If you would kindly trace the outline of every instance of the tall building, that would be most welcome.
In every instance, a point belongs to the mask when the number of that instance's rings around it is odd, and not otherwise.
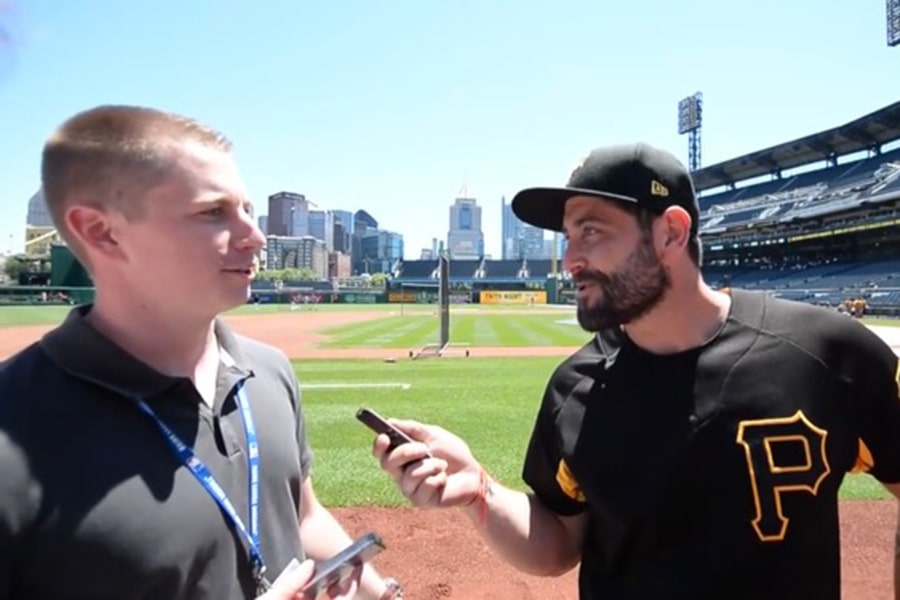
[[[282,191],[268,197],[268,217],[267,230],[268,235],[299,237],[309,235],[309,202],[303,194]]]
[[[375,257],[368,257],[363,254],[362,243],[363,238],[371,232],[377,231],[378,227],[378,221],[364,210],[358,210],[353,216],[353,232],[351,238],[351,246],[350,251],[354,273],[359,274],[369,272],[367,264],[363,265],[363,260],[370,260]]]
[[[266,269],[271,270],[294,268],[305,268],[312,269],[319,280],[327,279],[329,262],[328,255],[324,242],[316,239],[311,236],[291,237],[268,235],[267,240],[267,259]]]
[[[334,246],[333,251],[343,253],[349,256],[351,252],[351,238],[350,234],[346,229],[344,223],[340,220],[336,218],[334,221],[332,238]]]
[[[395,263],[403,258],[404,246],[402,234],[383,230],[370,230],[360,238],[360,257],[356,261],[355,270],[359,273],[375,273],[379,272],[390,273]]]
[[[323,240],[329,252],[334,251],[334,215],[332,211],[328,210],[314,210],[309,212],[308,222],[309,224],[309,234],[317,239]]]
[[[511,260],[522,259],[544,259],[549,258],[550,254],[549,246],[545,243],[543,230],[519,220],[512,211],[511,203],[507,203],[504,196],[501,200],[502,214],[502,240],[501,255],[503,259]]]
[[[512,209],[511,204],[506,202],[505,196],[501,196],[501,258],[505,260],[508,259],[516,258],[515,243],[517,237],[517,226],[520,222],[515,215]]]
[[[26,219],[26,225],[33,227],[53,227],[53,222],[46,204],[45,198],[40,188],[30,199],[28,203],[28,207]]]
[[[484,256],[484,237],[481,228],[481,209],[474,198],[457,198],[450,208],[450,228],[448,234],[448,252],[451,259],[477,259]]]
[[[266,235],[268,234],[268,215],[262,215],[258,217],[258,226],[262,233]]]
[[[332,210],[336,224],[339,220],[343,225],[344,229],[348,234],[352,236],[354,229],[354,216],[351,211],[339,210]]]
[[[329,254],[329,278],[334,279],[341,279],[350,277],[352,273],[350,256],[341,252],[336,251]]]
[[[42,256],[49,254],[52,245],[64,243],[56,231],[42,191],[40,188],[29,200],[28,205],[24,238],[25,242],[24,247],[26,255]]]
[[[369,229],[378,229],[378,221],[365,210],[358,210],[354,215],[352,232],[354,235],[364,233],[364,230]]]

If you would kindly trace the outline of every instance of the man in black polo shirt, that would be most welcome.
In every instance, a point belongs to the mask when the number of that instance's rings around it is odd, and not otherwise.
[[[256,253],[263,244],[225,137],[190,119],[146,108],[106,106],[79,113],[61,126],[46,143],[42,164],[43,190],[56,227],[92,275],[97,290],[94,304],[74,309],[62,325],[0,367],[0,598],[212,598],[300,598],[314,559],[327,559],[352,541],[316,498],[310,478],[311,459],[297,383],[288,359],[272,347],[232,334],[217,314],[247,302]],[[399,597],[398,587],[367,566],[340,592],[370,599]],[[271,583],[295,558],[304,562],[270,590]]]
[[[597,336],[555,370],[546,388],[525,458],[524,479],[532,491],[526,495],[492,482],[461,439],[437,427],[401,420],[396,424],[417,441],[387,453],[387,436],[376,437],[374,453],[414,505],[463,506],[493,547],[515,566],[534,574],[560,574],[578,565],[581,599],[757,599],[840,598],[838,491],[845,472],[866,471],[900,495],[900,410],[897,357],[879,338],[858,323],[827,310],[746,291],[713,291],[703,282],[697,225],[699,212],[690,175],[673,155],[641,144],[596,149],[573,173],[567,187],[526,189],[513,198],[513,210],[522,221],[566,234],[568,244],[563,263],[576,285],[579,323]],[[447,460],[447,469],[435,462],[415,463],[428,455]]]

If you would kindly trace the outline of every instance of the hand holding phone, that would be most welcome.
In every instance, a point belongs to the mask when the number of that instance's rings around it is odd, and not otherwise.
[[[413,441],[411,438],[392,425],[385,419],[372,410],[365,408],[360,408],[356,414],[357,418],[377,434],[386,434],[390,439],[390,444],[388,448],[388,453],[403,443],[409,443]]]
[[[303,592],[317,598],[333,586],[344,584],[357,568],[368,562],[375,556],[385,549],[382,538],[374,532],[369,532],[356,540],[349,546],[328,560],[316,564],[313,577],[304,588]]]

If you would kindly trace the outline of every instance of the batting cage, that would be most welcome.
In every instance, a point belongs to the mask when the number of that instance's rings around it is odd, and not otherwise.
[[[450,333],[450,287],[449,260],[445,254],[441,254],[439,258],[437,292],[437,314],[439,322],[439,340],[435,343],[427,344],[417,351],[410,351],[410,357],[414,359],[429,357],[441,357],[451,350]],[[469,356],[469,350],[464,350],[465,356]]]

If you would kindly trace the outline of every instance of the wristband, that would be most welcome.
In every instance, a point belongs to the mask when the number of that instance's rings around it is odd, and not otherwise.
[[[383,580],[386,586],[385,590],[378,600],[397,600],[403,598],[403,592],[402,588],[395,578],[388,577]]]
[[[477,495],[472,501],[469,506],[477,502],[479,503],[480,513],[480,523],[482,527],[486,527],[488,515],[488,497],[492,492],[490,485],[490,478],[486,470],[481,466],[479,466],[479,486]]]

